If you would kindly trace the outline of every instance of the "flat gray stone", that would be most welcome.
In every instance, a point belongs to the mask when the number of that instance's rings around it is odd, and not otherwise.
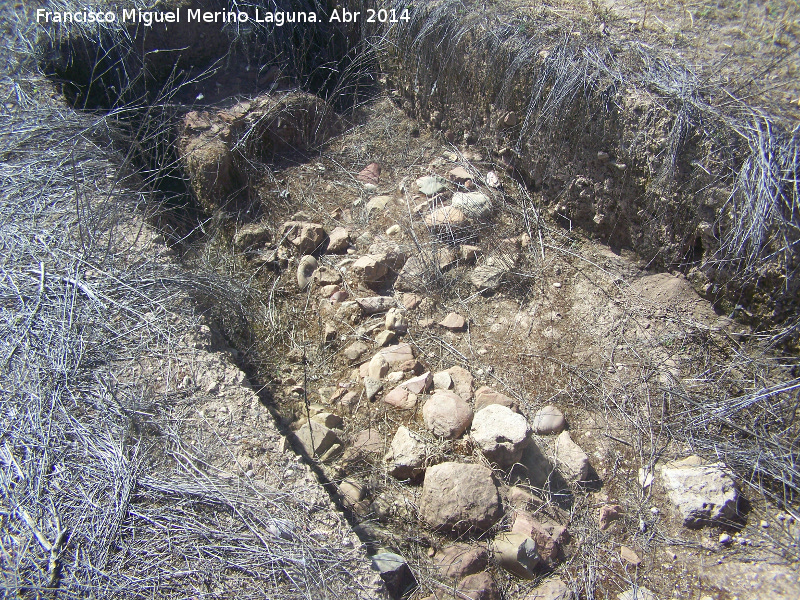
[[[441,178],[437,176],[427,176],[417,179],[416,181],[419,191],[427,196],[432,196],[438,194],[446,189],[446,182]]]
[[[487,219],[491,214],[493,209],[491,201],[487,196],[480,192],[457,192],[452,195],[451,206],[460,209],[469,219]]]

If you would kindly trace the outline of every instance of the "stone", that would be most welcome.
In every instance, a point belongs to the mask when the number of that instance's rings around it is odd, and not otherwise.
[[[444,328],[453,331],[461,331],[465,328],[466,324],[465,318],[461,315],[454,312],[450,312],[444,319],[437,324]]]
[[[417,400],[417,396],[406,389],[402,387],[398,386],[384,396],[383,401],[384,403],[399,409],[408,410],[415,408]]]
[[[431,278],[433,271],[429,268],[429,264],[419,256],[412,256],[405,264],[403,268],[398,275],[395,285],[395,289],[406,292],[415,291],[424,291]]]
[[[488,187],[495,189],[500,189],[501,185],[499,178],[494,171],[489,171],[486,176],[485,180]]]
[[[382,169],[379,164],[374,162],[367,165],[356,177],[357,180],[363,183],[377,185],[380,181],[380,177]]]
[[[406,343],[397,345],[389,346],[381,350],[380,353],[386,360],[391,367],[401,365],[407,361],[414,361],[414,353],[410,344]]]
[[[335,432],[323,425],[312,420],[307,423],[295,432],[296,438],[307,455],[312,458],[321,456],[335,444],[341,442]]]
[[[604,531],[608,529],[614,521],[618,520],[624,513],[623,507],[619,505],[611,505],[607,504],[600,507],[598,511],[598,526],[601,531]]]
[[[658,600],[657,596],[653,592],[646,588],[638,586],[629,589],[617,595],[618,600]]]
[[[475,267],[470,275],[470,282],[475,288],[484,291],[492,291],[497,289],[503,282],[506,277],[509,273],[510,269],[502,265],[492,265],[486,264]]]
[[[302,290],[306,289],[311,282],[312,276],[318,265],[316,258],[310,255],[305,255],[299,261],[297,269],[297,280],[299,289]]]
[[[336,269],[325,266],[317,268],[314,272],[313,277],[320,286],[329,286],[341,283],[342,279],[341,274]],[[330,296],[330,293],[325,295]]]
[[[347,300],[349,296],[348,291],[341,290],[332,294],[330,298],[331,302],[335,303],[339,303],[343,302]]]
[[[457,192],[452,195],[451,206],[460,210],[470,220],[485,219],[491,216],[492,210],[491,200],[481,192]]]
[[[323,334],[323,339],[324,343],[328,344],[332,342],[336,339],[338,333],[336,327],[333,323],[326,323],[324,327]]]
[[[450,246],[446,246],[438,249],[436,252],[436,263],[440,271],[443,273],[458,265],[459,255],[456,249]]]
[[[476,574],[469,575],[460,582],[456,588],[460,598],[472,600],[501,600],[501,596],[499,588],[489,573],[484,571]]]
[[[376,336],[375,341],[376,345],[380,347],[384,347],[390,344],[395,341],[396,335],[394,331],[387,330],[383,330]]]
[[[367,400],[371,401],[375,398],[382,388],[382,382],[379,380],[368,376],[364,378],[365,395],[366,393]]]
[[[330,429],[340,428],[342,426],[343,422],[342,418],[338,415],[325,411],[316,414],[311,417],[311,420],[319,423]]]
[[[339,484],[338,489],[339,495],[343,503],[347,508],[351,508],[365,497],[366,493],[366,488],[362,483],[349,479],[345,479]]]
[[[529,491],[518,486],[512,486],[507,490],[506,497],[510,506],[523,510],[533,505],[540,505],[544,503]]]
[[[464,264],[471,265],[475,263],[480,253],[480,248],[476,246],[470,245],[461,245],[459,249],[459,258]]]
[[[544,581],[526,595],[524,600],[572,600],[574,596],[567,586],[559,578],[553,577]]]
[[[380,195],[378,196],[374,196],[367,202],[366,206],[367,214],[371,216],[376,213],[380,213],[384,211],[387,205],[393,200],[392,196],[384,195]]]
[[[519,412],[518,404],[515,400],[487,386],[483,386],[475,392],[475,398],[474,409],[476,412],[494,404],[506,407],[515,412]]]
[[[496,558],[501,566],[518,577],[525,579],[533,579],[534,571],[540,562],[540,558],[535,541],[522,533],[500,533],[493,541],[493,547]]]
[[[681,516],[684,527],[698,527],[716,522],[722,522],[735,518],[737,514],[738,490],[731,475],[722,463],[707,463],[695,454],[684,459],[666,464],[661,469],[662,480],[670,500],[674,504]]]
[[[569,432],[564,431],[556,438],[554,458],[556,468],[568,483],[574,484],[584,481],[589,477],[590,465],[588,456],[572,439]]]
[[[346,358],[352,363],[356,362],[369,350],[365,343],[360,341],[356,341],[344,349],[343,353]]]
[[[359,258],[351,265],[351,269],[354,275],[360,280],[369,286],[379,285],[384,282],[389,273],[389,267],[385,259],[385,255],[381,254],[377,255],[366,255]]]
[[[320,224],[302,221],[288,221],[283,224],[281,238],[284,244],[290,244],[303,254],[310,254],[318,250],[322,245],[326,237],[323,226]]]
[[[430,372],[426,372],[426,373],[410,379],[401,384],[401,387],[405,388],[411,393],[419,395],[425,393],[430,387],[432,383],[432,376]]]
[[[473,392],[472,388],[474,379],[471,373],[462,367],[458,366],[454,366],[446,370],[453,382],[453,392],[466,401],[470,401],[473,397]]]
[[[349,230],[340,226],[333,229],[329,235],[329,240],[327,248],[327,253],[338,254],[342,254],[346,252],[351,243]]]
[[[371,297],[357,298],[356,301],[366,315],[378,314],[390,310],[395,304],[394,298],[390,296],[373,296]]]
[[[391,236],[396,236],[400,234],[402,230],[400,225],[395,223],[386,229],[386,235]]]
[[[352,449],[357,452],[380,453],[386,452],[385,451],[384,441],[378,431],[374,429],[365,429],[357,433],[354,438],[352,444]]]
[[[555,567],[563,555],[562,548],[569,540],[569,535],[566,528],[556,523],[542,523],[530,512],[523,510],[516,510],[511,532],[521,534],[534,540],[541,560],[550,568]]]
[[[399,480],[410,479],[417,476],[423,472],[428,454],[427,446],[424,440],[404,426],[400,426],[397,431],[391,443],[391,449],[385,458],[388,463],[388,473]]]
[[[551,405],[547,405],[536,412],[532,421],[532,429],[535,434],[540,435],[560,434],[566,427],[566,422],[563,413],[557,408]]]
[[[417,179],[416,181],[419,191],[427,196],[433,196],[445,190],[445,182],[439,176],[428,176]]]
[[[453,386],[453,382],[451,377],[449,373],[445,371],[439,371],[433,375],[433,385],[434,389],[441,390],[449,390]]]
[[[464,167],[458,166],[449,171],[449,176],[452,181],[459,184],[462,184],[468,180],[473,179],[472,175]]]
[[[242,251],[262,248],[273,238],[268,223],[248,223],[238,229],[234,236],[233,240],[234,248],[238,251]]]
[[[416,375],[420,374],[425,371],[423,366],[417,359],[410,360],[404,361],[398,365],[398,369],[404,373],[412,373]]]
[[[329,298],[339,291],[340,291],[340,287],[337,285],[328,285],[322,286],[319,290],[319,295],[324,298]]]
[[[372,566],[379,574],[385,585],[387,590],[392,598],[401,598],[411,593],[417,586],[416,580],[411,570],[403,557],[397,554],[389,552],[380,552],[372,556]]]
[[[405,311],[395,307],[392,307],[387,313],[385,321],[385,328],[392,331],[403,332],[407,331],[407,324],[405,316]]]
[[[621,559],[629,563],[634,566],[637,566],[641,564],[642,560],[635,551],[625,546],[620,546],[620,555]]]
[[[434,560],[438,573],[443,577],[458,579],[481,572],[488,567],[488,551],[483,545],[472,545],[464,543],[455,543],[443,549],[435,555]]]
[[[408,310],[413,310],[419,306],[423,299],[421,295],[410,293],[404,293],[402,300],[403,306]]]
[[[378,352],[370,361],[368,365],[367,376],[380,381],[389,371],[389,365],[385,358]]]
[[[523,415],[513,412],[510,408],[497,404],[492,404],[476,412],[472,422],[470,436],[475,444],[489,461],[495,463],[502,468],[509,467],[519,460],[525,447],[530,441],[529,435],[530,431],[527,421]]]
[[[446,462],[427,468],[420,500],[420,513],[423,519],[434,528],[457,532],[478,531],[485,531],[495,524],[502,515],[499,493],[490,469],[481,465],[473,464]]]
[[[470,426],[473,416],[473,412],[469,405],[457,394],[447,391],[437,391],[425,404],[423,408],[423,417],[426,427],[436,435],[448,439],[454,439],[458,437]]]
[[[444,206],[433,210],[425,216],[424,221],[426,226],[430,229],[440,229],[461,228],[466,226],[469,222],[467,217],[464,212],[457,208],[452,206]]]

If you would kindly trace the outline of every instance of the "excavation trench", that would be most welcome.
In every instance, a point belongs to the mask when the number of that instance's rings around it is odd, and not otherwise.
[[[700,306],[694,289],[722,315],[737,312],[755,325],[783,325],[797,314],[796,247],[761,265],[758,277],[719,266],[726,223],[721,217],[748,149],[724,126],[706,136],[698,98],[652,92],[658,81],[642,81],[636,64],[650,59],[601,36],[565,36],[562,29],[529,17],[489,31],[478,26],[481,9],[465,13],[461,3],[439,2],[417,10],[404,26],[381,31],[353,25],[240,30],[212,25],[168,32],[157,27],[65,37],[43,63],[74,108],[108,114],[134,145],[132,168],[175,207],[172,234],[184,241],[188,266],[204,244],[221,253],[258,287],[268,308],[241,331],[225,331],[252,380],[263,386],[262,400],[372,550],[400,549],[424,587],[437,577],[429,557],[457,538],[476,545],[492,537],[478,527],[447,535],[417,526],[420,471],[402,480],[387,476],[383,457],[399,426],[422,430],[421,410],[391,411],[384,402],[389,385],[368,400],[364,367],[382,347],[375,334],[387,331],[414,349],[410,365],[391,365],[400,381],[430,373],[474,371],[474,387],[493,386],[530,421],[540,400],[551,393],[573,409],[570,430],[604,428],[622,445],[593,447],[604,458],[570,485],[553,467],[545,480],[533,480],[532,470],[552,457],[552,440],[541,440],[542,449],[523,466],[497,470],[494,476],[508,508],[511,487],[541,494],[523,502],[553,529],[568,525],[587,535],[589,515],[580,505],[587,494],[625,494],[612,479],[618,464],[634,463],[641,448],[624,430],[625,408],[604,417],[586,408],[584,395],[604,388],[601,374],[615,368],[626,386],[646,385],[624,370],[625,358],[636,361],[637,344],[626,344],[606,362],[601,342],[617,330],[602,328],[622,314],[604,302],[626,303],[618,278],[636,280],[677,272],[681,296]],[[425,211],[475,189],[492,201],[494,213],[473,218],[471,232],[426,221]],[[354,263],[331,249],[335,229],[349,229],[353,257],[382,255],[388,271],[378,282],[341,274]],[[427,438],[429,463],[475,461],[480,454],[470,441]],[[405,326],[389,327],[385,310],[329,300],[341,291],[356,297],[394,294],[392,310],[417,311]],[[678,333],[659,321],[654,327],[674,354],[654,355],[646,376],[669,381]],[[422,194],[417,178],[430,172],[442,176],[442,196]],[[305,289],[294,270],[303,256],[314,256],[314,281]],[[572,229],[581,230],[596,257],[585,261],[573,249]],[[338,439],[318,453],[312,421]],[[502,278],[476,287],[474,261]],[[443,309],[470,312],[466,324],[446,326]],[[712,323],[717,315],[704,303],[686,318]],[[510,598],[522,588],[520,582],[497,571]],[[564,557],[556,552],[534,575],[545,577]],[[583,281],[588,264],[599,269],[585,278],[615,276],[594,286]],[[582,551],[564,536],[558,550],[572,556]],[[372,177],[360,170],[380,162],[384,173]],[[581,574],[572,566],[560,571],[576,582]],[[581,303],[584,296],[603,303],[602,310]],[[579,281],[569,293],[562,292],[562,281]],[[622,575],[615,572],[604,581],[612,588]],[[367,45],[379,33],[388,44]],[[572,366],[580,359],[587,370],[577,373]],[[797,333],[780,338],[792,347]],[[503,186],[489,186],[489,171]],[[469,176],[452,175],[459,165]],[[311,3],[292,2],[296,10]]]

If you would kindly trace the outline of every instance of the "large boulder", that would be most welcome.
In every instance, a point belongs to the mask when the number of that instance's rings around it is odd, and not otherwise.
[[[721,522],[735,518],[737,513],[738,491],[735,483],[730,474],[722,463],[707,463],[698,456],[694,455],[681,460],[665,464],[661,470],[662,481],[672,502],[678,510],[686,527],[696,527],[716,522]]]
[[[491,470],[482,465],[448,462],[427,468],[420,500],[420,513],[423,519],[434,528],[457,532],[484,531],[490,528],[502,515],[501,501]]]
[[[423,408],[423,417],[426,427],[436,435],[448,439],[454,439],[460,436],[470,426],[473,416],[473,412],[470,406],[457,394],[447,391],[437,391],[425,404]]]

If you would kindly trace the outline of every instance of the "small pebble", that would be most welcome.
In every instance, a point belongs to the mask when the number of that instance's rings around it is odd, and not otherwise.
[[[553,287],[557,289],[560,288],[561,288],[562,284],[559,282],[554,282],[553,285]]]
[[[769,528],[769,523],[767,522],[768,521],[762,520],[760,522],[760,527],[765,529],[768,528]]]
[[[727,545],[731,543],[732,539],[730,535],[725,533],[724,533],[719,536],[719,543],[722,545]]]
[[[660,512],[658,508],[654,506],[655,507],[651,507],[650,512],[655,516],[657,516]]]

